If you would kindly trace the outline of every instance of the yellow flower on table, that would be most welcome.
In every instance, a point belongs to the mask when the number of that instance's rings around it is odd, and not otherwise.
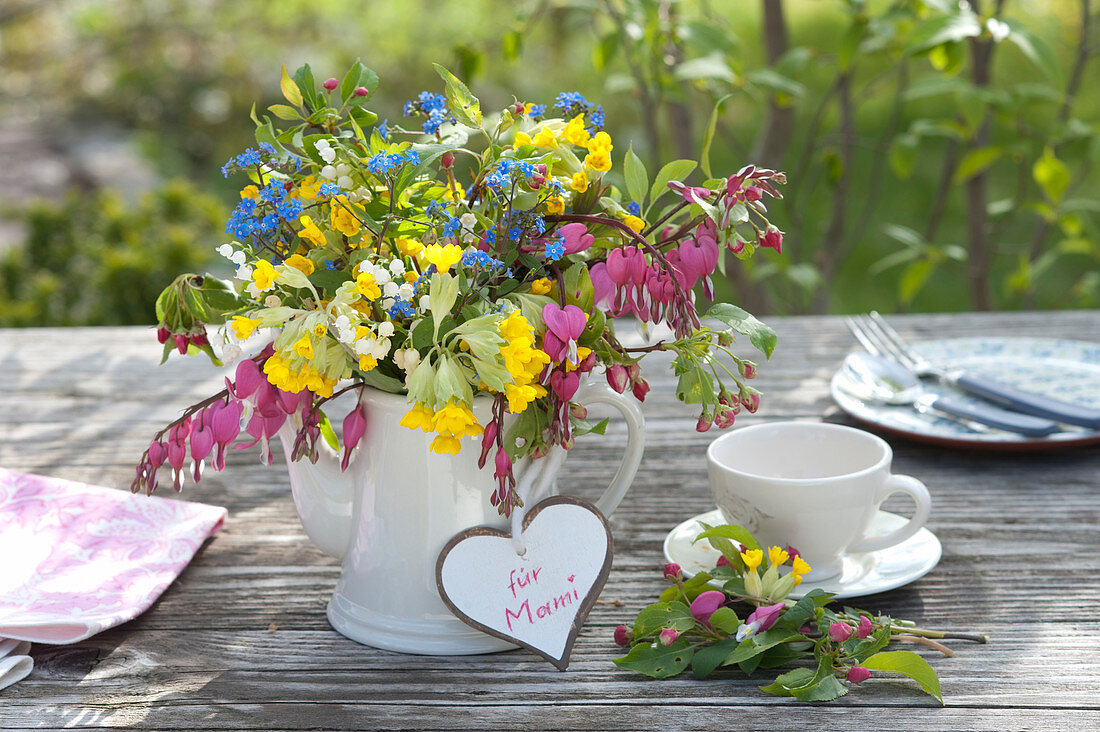
[[[750,571],[752,571],[759,567],[763,559],[763,552],[759,549],[752,549],[740,553],[740,557]]]
[[[769,566],[773,567],[777,567],[785,563],[789,557],[789,554],[783,549],[777,546],[773,546],[768,549]]]
[[[796,576],[795,585],[796,586],[802,582],[802,577],[811,571],[810,565],[800,556],[795,556],[792,563],[792,573]]]

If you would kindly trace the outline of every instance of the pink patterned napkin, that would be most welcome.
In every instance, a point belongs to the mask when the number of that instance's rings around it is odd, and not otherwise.
[[[206,539],[221,528],[228,511],[224,508],[179,500],[132,494],[126,491],[0,469],[0,637],[54,644],[74,643],[129,620],[144,612],[180,573]]]

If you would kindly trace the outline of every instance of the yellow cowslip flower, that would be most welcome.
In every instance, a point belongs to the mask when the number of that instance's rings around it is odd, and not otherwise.
[[[314,353],[312,344],[308,336],[304,336],[294,343],[293,348],[295,352],[299,356],[308,360],[313,358]]]
[[[430,446],[430,449],[438,454],[450,454],[455,455],[459,454],[461,447],[459,439],[451,435],[445,434],[440,434],[435,437]]]
[[[561,138],[577,146],[585,146],[589,139],[589,134],[585,126],[583,113],[575,117],[566,125],[561,134]]]
[[[518,148],[523,146],[532,144],[532,138],[527,134],[523,132],[516,132],[513,142],[513,148]]]
[[[448,272],[451,267],[459,262],[463,255],[462,247],[455,245],[446,245],[432,244],[425,247],[424,252],[425,259],[430,263],[435,265],[438,271],[444,273]]]
[[[588,188],[589,184],[586,171],[582,170],[581,171],[573,175],[570,185],[571,189],[579,193],[584,193]]]
[[[307,258],[297,254],[293,254],[284,261],[285,264],[298,270],[307,276],[313,273],[315,269],[313,262]]]
[[[541,278],[532,282],[531,284],[530,293],[538,295],[546,295],[551,292],[553,285],[552,281],[548,278]]]
[[[359,369],[364,372],[370,371],[378,365],[378,361],[370,354],[363,354],[359,356]]]
[[[561,197],[555,196],[547,199],[545,203],[547,212],[551,214],[561,214],[564,210],[564,201]]]
[[[740,553],[740,557],[750,571],[754,571],[761,563],[763,559],[763,554],[762,550],[757,549],[753,550],[749,550]]]
[[[534,334],[528,321],[516,310],[502,321],[498,328],[501,335],[507,342],[499,351],[512,380],[512,384],[505,384],[504,392],[509,404],[509,411],[515,414],[523,412],[531,402],[546,395],[546,390],[537,380],[545,365],[550,363],[550,356],[534,346]]]
[[[318,180],[315,175],[310,175],[302,180],[299,185],[297,192],[302,198],[309,199],[316,199],[319,193],[319,190],[324,181]]]
[[[418,281],[419,277],[418,273],[413,270],[409,270],[404,274],[404,278],[405,282],[410,284],[414,284]]]
[[[362,272],[356,278],[356,283],[357,291],[365,298],[370,301],[376,300],[381,296],[382,292],[381,288],[376,281],[373,275],[368,272]]]
[[[526,338],[533,338],[531,332],[530,327],[526,319],[517,311],[513,312],[506,318],[502,321],[498,327],[499,332],[504,339],[510,342]]]
[[[558,147],[558,143],[557,139],[552,131],[546,128],[544,128],[538,132],[532,140],[533,144],[542,148],[555,149]]]
[[[777,546],[773,546],[768,549],[769,566],[773,567],[777,567],[784,564],[789,557],[789,554],[783,549]]]
[[[251,336],[261,321],[258,319],[251,318],[244,316],[237,316],[230,322],[237,338],[241,340],[245,340]]]
[[[359,219],[354,215],[350,209],[350,205],[345,196],[339,196],[334,201],[331,208],[330,217],[330,223],[333,229],[349,237],[357,235],[361,229],[361,225]]]
[[[606,172],[612,168],[609,153],[601,151],[590,153],[585,157],[584,162],[585,166],[595,171]]]
[[[424,247],[423,243],[416,239],[405,237],[396,237],[395,244],[399,252],[403,255],[411,257],[415,257],[423,251]]]
[[[307,362],[300,370],[292,371],[286,359],[277,352],[265,361],[263,370],[271,384],[285,391],[297,393],[307,389],[322,397],[331,397],[338,379],[326,376],[313,368]]]
[[[259,290],[265,291],[271,288],[277,276],[277,273],[272,264],[266,260],[259,259],[253,273],[253,282]]]
[[[624,223],[636,232],[641,232],[645,225],[645,221],[637,216],[631,215],[627,215],[623,220]]]
[[[320,338],[324,337],[327,333],[327,327],[325,323],[317,323],[313,328],[313,333],[315,337]]]
[[[418,402],[404,415],[399,424],[411,430],[421,429],[425,432],[429,432],[433,431],[433,424],[434,412],[424,404]]]
[[[240,195],[241,199],[256,199],[259,195],[259,188],[255,185],[248,185],[240,191]]]
[[[585,144],[590,153],[597,153],[601,152],[610,154],[614,146],[612,144],[611,139],[607,132],[603,131],[599,131]]]
[[[299,237],[305,240],[314,246],[323,246],[326,242],[323,233],[312,220],[309,216],[302,215],[299,220],[302,227],[298,233]]]
[[[433,429],[440,434],[450,434],[456,437],[469,436],[475,436],[481,434],[483,430],[472,411],[465,404],[452,400],[444,408],[436,412],[433,421]]]
[[[810,572],[811,568],[809,564],[803,560],[801,556],[795,556],[792,563],[792,573],[796,576],[795,585],[796,586],[802,582],[802,576]]]

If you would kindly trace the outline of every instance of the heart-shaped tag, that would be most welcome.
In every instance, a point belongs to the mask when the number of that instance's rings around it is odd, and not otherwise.
[[[442,550],[437,561],[437,581],[440,597],[460,620],[484,632],[515,643],[543,656],[561,670],[565,670],[577,634],[606,581],[613,557],[611,530],[604,516],[592,505],[574,497],[558,496],[539,502],[526,514],[522,537],[526,551],[518,556],[510,534],[490,527],[476,527],[455,535]]]

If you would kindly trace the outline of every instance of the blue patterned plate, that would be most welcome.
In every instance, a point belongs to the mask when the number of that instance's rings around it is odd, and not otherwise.
[[[967,338],[919,342],[912,344],[914,349],[937,366],[959,368],[1062,401],[1100,408],[1100,344],[1069,340],[1003,337],[999,338]],[[934,413],[921,413],[910,407],[865,403],[839,388],[843,377],[839,371],[831,381],[831,393],[837,404],[852,417],[887,432],[920,441],[951,446],[1011,450],[1054,449],[1080,445],[1100,443],[1100,431],[1071,427],[1043,438],[1028,437],[992,429],[972,429],[962,423]],[[954,392],[950,388],[928,381],[929,388],[941,393]]]

